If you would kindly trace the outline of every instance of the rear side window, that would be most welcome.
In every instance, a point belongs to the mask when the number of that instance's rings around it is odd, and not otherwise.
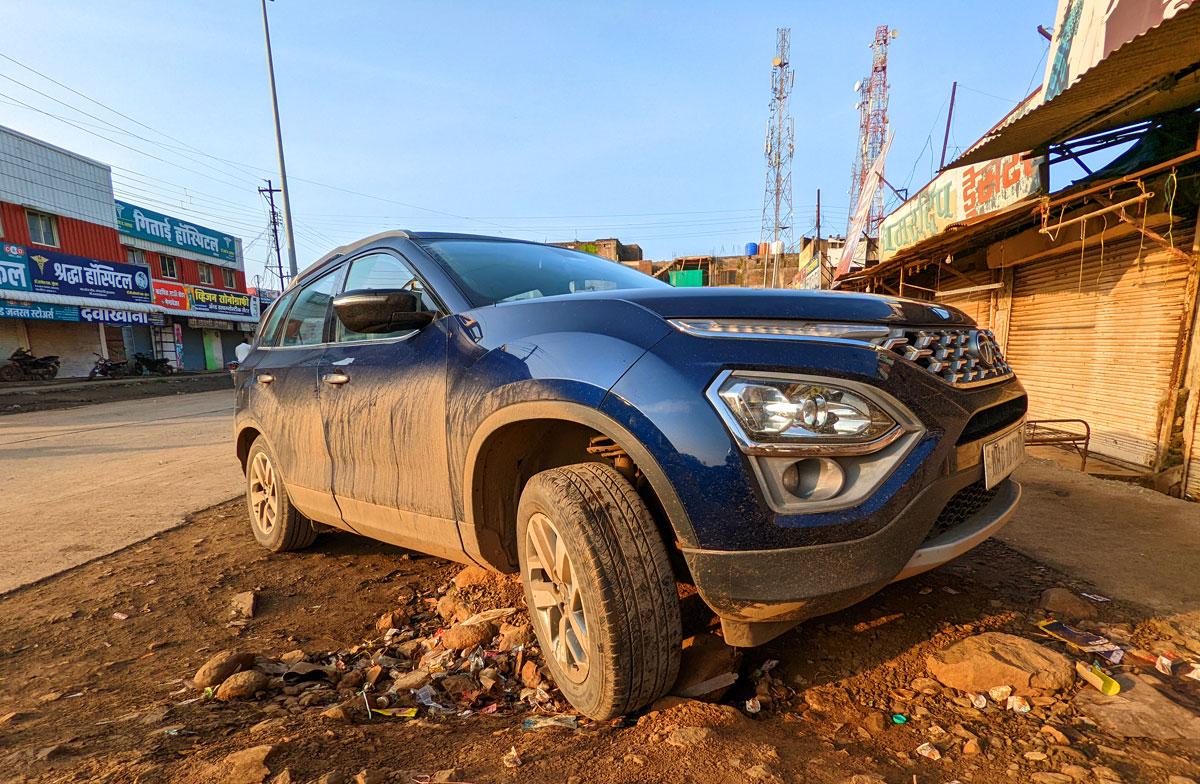
[[[338,271],[333,271],[300,288],[283,324],[278,343],[282,347],[318,344],[324,342],[324,326],[329,312],[338,275]]]
[[[281,322],[295,296],[296,291],[291,291],[282,297],[270,310],[260,329],[257,345],[264,347],[275,346],[277,333]]]

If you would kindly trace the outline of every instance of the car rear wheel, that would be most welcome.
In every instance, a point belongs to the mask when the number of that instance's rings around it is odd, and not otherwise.
[[[263,438],[257,438],[248,453],[246,474],[247,484],[246,496],[252,532],[261,545],[274,552],[281,552],[305,548],[316,539],[316,530],[312,523],[291,506],[284,480],[276,468],[277,462]]]
[[[680,614],[674,578],[665,545],[643,500],[619,472],[604,464],[586,463],[547,470],[532,477],[521,494],[518,511],[518,552],[529,613],[546,662],[561,692],[577,710],[595,719],[607,719],[639,709],[667,692],[677,676],[681,646]]]

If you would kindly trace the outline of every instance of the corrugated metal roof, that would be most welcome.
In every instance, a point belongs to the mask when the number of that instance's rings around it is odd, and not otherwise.
[[[1027,113],[1013,117],[960,156],[950,166],[958,166],[1040,148],[1046,145],[1126,125],[1164,112],[1196,105],[1200,100],[1200,4],[1196,3],[1122,46],[1084,74],[1058,96]],[[1168,86],[1163,82],[1177,77],[1178,81]]]

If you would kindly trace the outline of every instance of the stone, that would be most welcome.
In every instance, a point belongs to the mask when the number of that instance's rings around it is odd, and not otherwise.
[[[221,764],[224,769],[223,776],[219,779],[225,784],[261,784],[271,772],[266,764],[267,760],[276,749],[275,745],[261,745],[231,753],[226,756]]]
[[[871,711],[865,718],[862,723],[863,728],[872,736],[877,735],[885,731],[890,722],[882,713]]]
[[[930,695],[938,693],[940,689],[940,684],[935,680],[931,678],[920,677],[914,679],[910,684],[910,688],[915,692]]]
[[[269,784],[295,784],[295,780],[292,776],[290,769],[285,768],[285,769],[271,779]]]
[[[927,665],[932,675],[945,686],[967,692],[978,693],[999,686],[1011,686],[1017,694],[1035,694],[1039,691],[1058,691],[1068,689],[1074,683],[1075,673],[1071,660],[1059,653],[1025,638],[999,632],[987,632],[957,642],[945,649],[927,656]]]
[[[60,743],[41,748],[35,755],[37,760],[42,761],[52,761],[68,755],[71,751],[67,744]]]
[[[1162,740],[1200,740],[1200,717],[1169,699],[1155,688],[1153,679],[1130,673],[1130,687],[1123,687],[1119,694],[1111,696],[1105,695],[1090,687],[1080,690],[1072,700],[1077,708],[1111,734],[1120,738],[1141,737]]]
[[[843,780],[842,784],[887,784],[886,779],[882,776],[875,774],[855,774]]]
[[[1061,746],[1070,746],[1070,739],[1062,732],[1056,728],[1050,725],[1045,725],[1038,731],[1043,735],[1053,744]]]
[[[247,591],[234,594],[231,600],[231,614],[234,618],[241,619],[248,619],[253,618],[257,607],[257,595],[255,591]]]
[[[299,696],[298,705],[303,707],[324,706],[337,699],[337,694],[330,689],[317,689],[313,688],[306,691]]]
[[[351,723],[354,719],[354,712],[350,704],[344,703],[332,706],[321,712],[322,717],[336,722],[347,723]],[[358,703],[357,697],[351,702]]]
[[[305,660],[306,656],[305,651],[298,649],[296,649],[283,654],[279,659],[284,663],[290,665],[298,663]]]
[[[523,684],[528,688],[536,688],[541,682],[542,678],[536,662],[528,659],[522,666],[520,672],[520,677]]]
[[[1068,589],[1060,587],[1055,587],[1044,590],[1040,597],[1039,607],[1054,615],[1069,619],[1090,619],[1097,617],[1097,611],[1094,604]]]
[[[678,676],[671,690],[672,694],[689,698],[715,702],[719,700],[736,680],[741,656],[736,649],[726,645],[722,639],[714,634],[699,634],[684,640]]]
[[[224,650],[216,654],[201,666],[193,677],[193,682],[197,689],[202,690],[206,688],[219,685],[229,677],[240,670],[244,670],[253,666],[255,659],[253,654],[241,651]]]
[[[355,669],[344,673],[337,683],[339,689],[349,689],[356,690],[360,688],[365,681],[366,675],[364,671],[360,669]]]
[[[393,689],[398,692],[419,689],[429,683],[431,679],[430,673],[424,670],[416,670],[406,673],[401,673],[393,672]]]
[[[12,711],[0,716],[0,726],[18,723],[38,715],[36,713],[25,711]]]
[[[1122,780],[1119,774],[1111,768],[1106,766],[1092,766],[1092,775],[1099,781],[1116,782],[1121,782]]]
[[[471,624],[457,624],[446,630],[442,637],[442,643],[445,648],[456,650],[469,650],[489,642],[496,636],[496,627],[488,622]]]
[[[393,628],[398,629],[408,624],[409,620],[408,615],[401,610],[394,610],[383,614],[377,621],[376,626],[377,631],[384,633]]]
[[[456,702],[462,701],[469,695],[478,691],[479,687],[474,678],[468,674],[455,674],[444,677],[440,682],[442,689]]]
[[[534,642],[534,636],[530,624],[515,624],[503,623],[499,631],[500,637],[498,648],[502,651],[507,651],[522,647],[531,646]]]
[[[458,573],[453,579],[454,585],[459,589],[470,587],[482,586],[491,583],[494,579],[494,574],[490,571],[478,566],[467,566]]]
[[[436,612],[443,620],[449,622],[459,617],[465,610],[454,595],[448,593],[439,599],[436,606]]]
[[[677,727],[669,732],[665,741],[670,745],[685,748],[699,746],[704,746],[712,742],[714,738],[714,734],[712,730],[706,727]]]
[[[980,754],[982,751],[981,741],[977,738],[967,739],[964,744],[962,750],[962,754],[972,756]]]
[[[456,782],[461,781],[463,772],[460,768],[451,768],[437,771],[430,776],[429,781],[434,784],[440,784],[448,782]]]
[[[1092,778],[1089,769],[1077,764],[1067,764],[1060,767],[1060,772],[1066,775],[1074,782],[1087,782]]]
[[[384,772],[377,770],[364,769],[355,775],[353,780],[354,784],[383,784],[387,781],[388,777]]]
[[[1073,784],[1073,779],[1068,775],[1061,773],[1045,771],[1031,773],[1030,780],[1036,784]]]
[[[1168,784],[1197,784],[1195,779],[1189,777],[1177,775],[1168,775]]]
[[[253,698],[257,692],[265,690],[269,680],[267,676],[255,670],[246,670],[233,674],[220,684],[216,692],[216,699],[223,701]]]

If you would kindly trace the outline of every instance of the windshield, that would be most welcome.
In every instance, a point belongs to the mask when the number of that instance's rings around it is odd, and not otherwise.
[[[422,245],[450,274],[474,307],[504,302],[591,291],[661,287],[670,285],[618,263],[563,248],[528,243],[474,239],[421,240]]]

